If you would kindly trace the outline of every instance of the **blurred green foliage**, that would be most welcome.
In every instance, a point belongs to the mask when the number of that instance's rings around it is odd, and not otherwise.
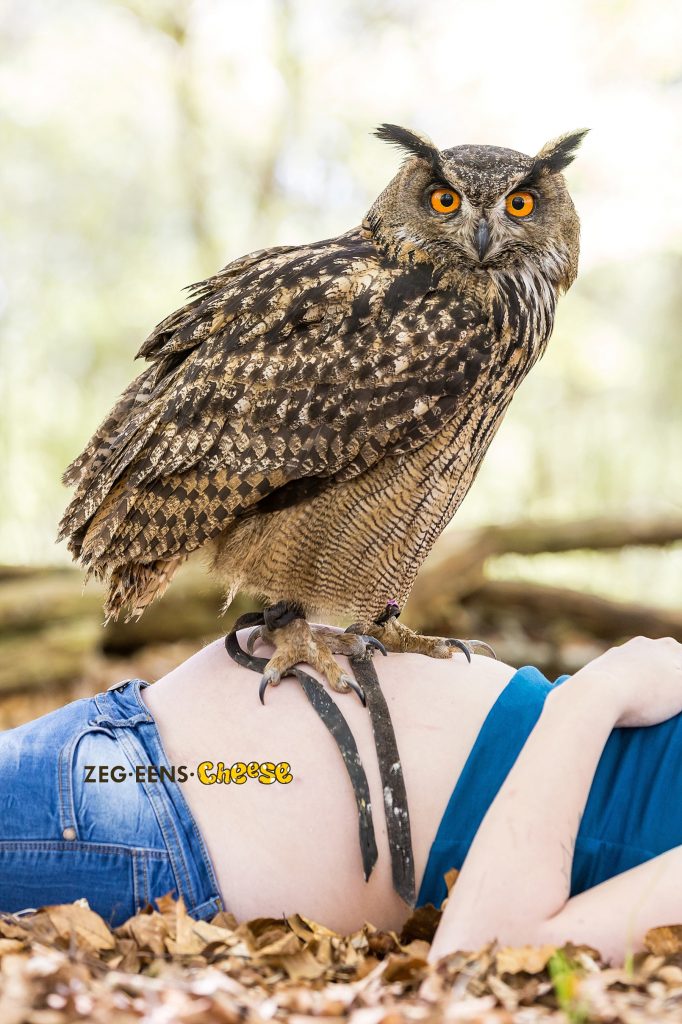
[[[582,270],[577,284],[562,301],[550,350],[521,389],[453,526],[537,516],[676,512],[682,507],[681,181],[682,47],[674,5],[630,1],[527,3],[518,14],[502,0],[444,5],[433,0],[315,2],[311,0],[119,0],[4,0],[0,16],[0,561],[65,561],[69,554],[54,545],[56,522],[68,497],[58,479],[135,371],[133,356],[153,325],[184,301],[181,289],[250,249],[335,235],[357,223],[397,168],[396,154],[369,134],[380,121],[394,121],[428,132],[441,146],[484,141],[533,152],[554,135],[585,124],[593,130],[567,177],[583,224]],[[682,598],[682,551],[503,559],[496,571],[671,603]]]

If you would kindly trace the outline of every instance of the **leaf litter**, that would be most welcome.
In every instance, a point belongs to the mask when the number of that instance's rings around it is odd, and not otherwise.
[[[682,925],[653,929],[646,937],[646,951],[630,958],[625,968],[609,968],[594,949],[584,946],[501,947],[494,943],[474,952],[456,952],[429,966],[426,958],[442,912],[429,904],[413,912],[399,933],[379,930],[369,923],[350,935],[341,935],[301,915],[278,918],[263,917],[240,923],[230,913],[220,912],[209,921],[195,921],[182,902],[167,894],[113,930],[82,900],[18,915],[0,914],[0,1024],[68,1024],[79,1021],[154,1024],[263,1024],[280,1021],[308,1024],[320,1017],[325,1024],[385,1024],[453,1022],[484,1024],[534,1024],[538,1022],[602,1022],[630,1024],[682,1021]]]

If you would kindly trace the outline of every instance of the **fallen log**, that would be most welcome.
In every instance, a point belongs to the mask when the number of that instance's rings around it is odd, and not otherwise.
[[[426,632],[464,636],[477,634],[493,640],[497,634],[510,636],[509,623],[515,624],[517,638],[508,647],[515,660],[522,656],[524,640],[548,662],[563,630],[574,630],[603,642],[613,642],[633,634],[682,636],[682,620],[677,613],[537,584],[488,579],[485,570],[490,560],[507,553],[534,554],[587,548],[605,550],[637,545],[665,545],[682,541],[682,517],[653,520],[587,520],[580,522],[525,522],[447,533],[420,574],[404,613],[405,622]],[[103,586],[92,580],[84,589],[82,573],[74,568],[0,567],[0,689],[35,687],[78,677],[93,655],[127,656],[143,647],[185,640],[201,643],[225,634],[236,617],[255,606],[240,596],[222,616],[223,591],[196,560],[181,568],[163,599],[151,605],[138,622],[103,624]]]
[[[0,691],[5,692],[29,689],[49,689],[56,685],[78,679],[87,667],[88,661],[98,649],[99,628],[93,620],[85,618],[76,618],[72,621],[63,621],[29,633],[7,634],[0,635]]]

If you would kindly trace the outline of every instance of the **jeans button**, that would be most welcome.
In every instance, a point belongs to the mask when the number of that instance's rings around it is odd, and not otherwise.
[[[69,826],[64,829],[62,835],[63,835],[63,839],[68,840],[76,840],[76,832],[75,828]]]

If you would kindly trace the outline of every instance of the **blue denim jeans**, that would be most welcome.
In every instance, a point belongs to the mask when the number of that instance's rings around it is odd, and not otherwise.
[[[165,776],[157,781],[147,781],[148,766],[169,765],[153,718],[140,696],[140,689],[150,684],[135,678],[90,698],[80,699],[26,724],[0,734],[0,912],[71,901],[81,897],[112,926],[120,924],[151,901],[170,891],[183,897],[189,913],[197,919],[208,919],[224,907],[205,843],[181,791],[181,784]],[[99,776],[98,766],[105,766],[104,775],[115,765],[122,781],[86,781],[86,776]]]

